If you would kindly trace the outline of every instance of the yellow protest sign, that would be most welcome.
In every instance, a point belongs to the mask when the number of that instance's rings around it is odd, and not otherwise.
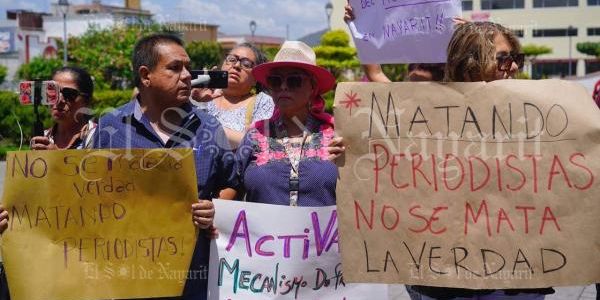
[[[2,236],[2,252],[12,300],[134,298],[175,296],[182,294],[196,240],[196,231],[191,220],[191,204],[197,200],[197,187],[192,149],[162,150],[140,150],[87,151],[83,150],[10,152],[7,156],[7,166],[3,203],[9,214],[8,228]]]
[[[488,83],[404,83],[382,84],[346,83],[338,85],[336,92],[336,131],[344,138],[347,148],[337,187],[337,200],[340,236],[345,280],[351,282],[402,283],[406,284],[480,289],[515,288],[536,288],[565,285],[584,285],[600,281],[600,187],[598,180],[600,165],[600,112],[582,86],[558,80],[500,80]]]

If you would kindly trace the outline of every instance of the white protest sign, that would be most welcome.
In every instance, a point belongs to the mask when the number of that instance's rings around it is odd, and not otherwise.
[[[220,235],[211,245],[209,280],[209,299],[264,299],[268,298],[287,299],[388,299],[388,286],[380,284],[349,284],[344,281],[339,250],[336,207],[296,207],[218,200],[214,200],[216,213],[215,223]]]
[[[356,18],[349,25],[362,64],[403,63],[446,63],[446,51],[448,43],[453,33],[453,25],[452,18],[462,15],[461,0],[349,0]]]

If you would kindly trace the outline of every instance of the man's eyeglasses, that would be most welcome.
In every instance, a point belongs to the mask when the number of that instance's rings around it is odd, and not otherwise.
[[[496,57],[497,63],[497,67],[498,71],[509,71],[511,68],[513,62],[517,64],[518,68],[518,69],[522,69],[524,64],[524,54],[522,53],[519,53],[515,54],[498,54]]]
[[[86,94],[82,93],[76,89],[66,87],[62,87],[60,91],[61,95],[62,93],[63,99],[67,102],[75,102],[78,96],[81,95],[86,96],[84,95]]]
[[[234,65],[239,61],[241,66],[245,69],[247,70],[251,70],[255,65],[255,63],[251,60],[247,58],[238,56],[233,54],[228,54],[225,59],[225,63],[229,65]]]
[[[300,74],[292,74],[287,76],[275,75],[271,75],[267,76],[266,80],[267,86],[270,90],[274,91],[278,91],[282,90],[282,85],[285,81],[286,87],[287,85],[288,90],[293,90],[298,88],[302,86],[303,80],[308,75]]]

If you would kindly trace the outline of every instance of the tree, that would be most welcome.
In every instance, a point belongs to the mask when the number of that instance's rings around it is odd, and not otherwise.
[[[576,47],[579,52],[585,54],[593,56],[600,58],[600,42],[585,42],[581,43],[577,43]]]
[[[526,60],[527,67],[527,71],[526,71],[529,75],[529,77],[532,77],[533,73],[532,67],[535,60],[539,55],[549,54],[552,53],[552,48],[549,47],[544,45],[527,44],[523,46],[521,51],[524,53]]]
[[[219,67],[222,62],[222,49],[219,43],[210,41],[197,41],[189,43],[186,47],[186,50],[191,60],[192,69],[202,69],[206,68],[209,69],[215,66]]]
[[[34,57],[29,63],[23,64],[18,68],[17,73],[17,77],[22,80],[50,80],[54,71],[62,67],[63,63],[61,59],[46,59],[42,57]]]
[[[273,61],[277,53],[280,49],[279,47],[266,47],[268,48],[264,48],[263,51],[264,52],[266,56],[268,61]]]
[[[161,27],[157,25],[150,26],[115,26],[111,28],[101,29],[94,26],[90,27],[82,36],[68,39],[68,55],[69,62],[85,69],[93,76],[95,80],[96,88],[102,89],[111,88],[123,88],[132,85],[133,74],[131,60],[134,46],[137,40],[148,34],[161,31]],[[62,57],[61,50],[59,50],[59,57]]]
[[[6,66],[2,65],[0,65],[0,84],[2,84],[5,80],[8,72],[8,68]]]
[[[345,70],[358,68],[360,64],[356,55],[356,49],[349,46],[349,38],[345,31],[341,30],[334,30],[326,33],[322,36],[320,45],[313,48],[316,54],[318,65],[328,69],[335,77],[339,79]]]
[[[525,55],[527,57],[531,57],[535,58],[540,55],[548,54],[552,53],[552,48],[549,47],[544,45],[527,44],[522,47],[522,51]]]
[[[0,146],[11,145],[27,145],[29,140],[32,135],[32,131],[34,122],[34,117],[33,106],[29,106],[21,105],[18,98],[18,94],[8,91],[0,91],[0,114],[3,118],[0,118]],[[42,120],[44,124],[44,128],[48,128],[52,122],[48,107],[42,106],[39,109]]]
[[[383,71],[389,79],[393,82],[399,82],[403,81],[406,76],[408,69],[407,64],[383,64],[385,65],[381,65]]]

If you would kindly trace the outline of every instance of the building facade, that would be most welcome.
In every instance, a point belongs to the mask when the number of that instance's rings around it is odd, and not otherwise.
[[[86,32],[91,26],[95,26],[100,29],[108,28],[120,25],[147,25],[152,23],[152,12],[139,8],[139,1],[125,1],[125,7],[106,5],[96,0],[90,4],[70,5],[66,13],[67,31],[67,36],[79,36]],[[47,38],[63,39],[64,24],[63,13],[57,4],[52,4],[50,15],[44,16],[43,25]]]
[[[218,37],[218,25],[203,23],[181,22],[175,22],[171,23],[167,23],[163,24],[167,29],[171,31],[180,32],[182,38],[186,44],[191,42],[198,41],[209,41],[216,42]]]
[[[55,57],[57,52],[56,43],[47,40],[43,28],[43,17],[47,14],[23,10],[7,10],[6,19],[0,21],[0,64],[8,68],[7,76],[1,88],[6,89],[13,89],[17,86],[14,81],[17,70],[21,64],[26,63],[36,56]]]
[[[502,24],[513,30],[519,37],[522,45],[531,44],[549,46],[553,53],[540,56],[532,62],[531,73],[532,78],[560,77],[569,76],[583,76],[590,73],[600,71],[600,62],[597,58],[580,53],[576,48],[577,43],[586,42],[600,42],[600,0],[463,0],[463,17],[474,20],[488,20]]]
[[[225,53],[229,52],[232,49],[237,45],[241,43],[251,43],[261,48],[278,48],[285,42],[284,38],[279,37],[251,35],[222,35],[218,37],[218,41],[222,48]]]

